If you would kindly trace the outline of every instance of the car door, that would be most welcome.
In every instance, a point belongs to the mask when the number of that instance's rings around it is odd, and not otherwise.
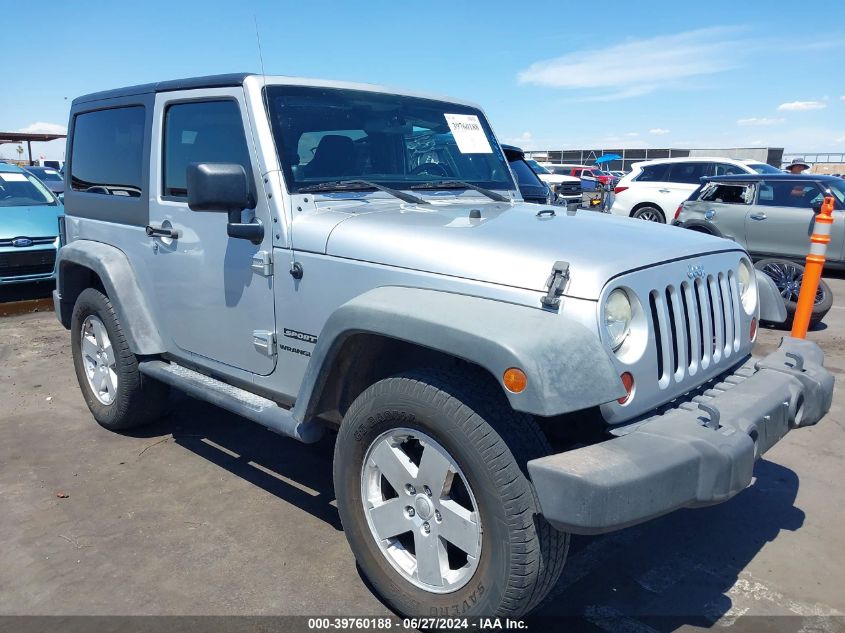
[[[747,216],[746,221],[746,234],[749,251],[756,254],[802,258],[808,254],[815,217],[814,206],[820,205],[823,198],[823,193],[816,183],[808,180],[791,180],[771,179],[759,183],[756,203]],[[843,238],[841,232],[834,232],[829,248],[831,252],[842,253]],[[842,211],[836,219],[842,220]]]
[[[744,246],[746,242],[746,219],[754,199],[754,185],[750,183],[727,183],[709,182],[702,190],[698,200],[686,203],[685,208],[695,212],[694,217],[703,219],[706,223],[711,225],[724,237],[735,241]]]
[[[275,366],[273,283],[268,267],[254,266],[254,259],[271,252],[272,231],[266,229],[262,243],[256,245],[247,240],[227,237],[227,213],[191,211],[187,203],[186,167],[192,162],[235,163],[243,166],[255,191],[262,191],[242,88],[214,89],[159,93],[156,98],[151,156],[150,227],[175,231],[176,238],[153,236],[149,238],[159,325],[173,353],[215,367],[219,364],[256,374],[266,375],[272,372]],[[242,221],[248,222],[255,218],[266,227],[272,226],[266,199],[262,194],[255,209],[242,211]]]

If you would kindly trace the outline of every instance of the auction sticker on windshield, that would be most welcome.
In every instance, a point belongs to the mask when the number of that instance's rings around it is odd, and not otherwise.
[[[0,173],[0,178],[8,182],[18,182],[22,181],[25,182],[28,180],[24,174],[17,173],[11,172],[13,173]]]
[[[444,113],[445,117],[457,144],[458,148],[461,153],[492,153],[492,149],[489,143],[483,128],[477,116],[475,115],[452,114]]]

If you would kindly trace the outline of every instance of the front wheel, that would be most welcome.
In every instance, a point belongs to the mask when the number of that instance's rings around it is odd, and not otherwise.
[[[532,417],[512,412],[503,394],[479,379],[468,379],[467,374],[432,369],[385,379],[371,386],[354,401],[341,424],[335,449],[334,476],[339,512],[346,536],[361,568],[379,594],[398,613],[409,616],[435,615],[520,617],[546,596],[563,569],[569,536],[553,529],[540,514],[535,494],[525,469],[526,461],[548,453],[548,446]]]
[[[801,286],[803,281],[804,267],[799,264],[787,260],[773,259],[764,259],[755,263],[755,267],[773,280],[784,301],[788,317],[784,323],[773,325],[783,329],[790,329],[793,322]],[[831,288],[824,280],[820,279],[809,324],[811,328],[820,322],[833,306],[833,296]]]

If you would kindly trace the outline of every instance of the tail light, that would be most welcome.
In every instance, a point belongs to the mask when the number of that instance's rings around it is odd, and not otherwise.
[[[674,217],[673,219],[676,220],[678,219],[681,212],[683,208],[683,204],[679,205],[675,212]]]
[[[614,193],[618,195],[619,194],[628,189],[630,187],[624,186],[618,186],[614,188]]]

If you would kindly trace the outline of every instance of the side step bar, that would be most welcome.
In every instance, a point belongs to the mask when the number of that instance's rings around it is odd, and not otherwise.
[[[316,422],[301,422],[294,417],[291,410],[283,408],[273,401],[179,365],[156,360],[139,362],[139,370],[146,375],[177,388],[196,398],[203,400],[258,423],[277,433],[294,438],[305,443],[313,443],[321,438],[324,430],[322,425]]]

